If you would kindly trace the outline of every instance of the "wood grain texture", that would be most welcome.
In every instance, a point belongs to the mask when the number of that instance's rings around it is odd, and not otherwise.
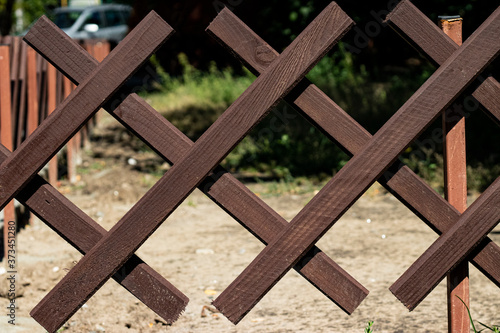
[[[218,166],[211,176],[199,185],[199,189],[205,193],[217,204],[231,215],[241,224],[266,244],[276,236],[288,222],[284,219],[225,170]],[[163,158],[175,164],[193,144],[186,136],[135,94],[132,94],[111,114],[125,126],[146,143]],[[348,313],[352,313],[366,296],[369,292],[347,273],[317,248],[313,248],[303,261],[296,266],[297,271],[307,279],[328,297]],[[68,64],[64,63],[68,58],[58,52],[54,45],[50,45],[50,41],[42,41],[30,38],[29,43],[33,45],[46,57],[52,59],[53,63],[66,65],[66,73],[70,75],[75,82],[82,80],[98,65],[97,60],[92,60],[90,54],[85,55],[90,61]],[[67,45],[71,52],[85,52],[76,44]],[[54,26],[50,34],[55,35],[59,30]],[[336,277],[333,284],[331,277]]]
[[[468,255],[473,249],[500,221],[500,177],[463,213],[458,221],[446,233],[439,237],[419,259],[391,286],[390,290],[412,311],[425,297],[442,279],[445,275]]]
[[[439,65],[443,64],[459,47],[459,46],[414,5],[408,0],[403,0],[397,6],[387,17],[386,21],[394,30],[400,34],[421,52],[426,55],[435,63]],[[500,103],[498,103],[500,94],[500,84],[492,77],[488,77],[485,82],[480,82],[477,88],[472,92],[472,96],[476,98],[495,119],[500,123]],[[488,90],[488,93],[483,93]]]
[[[15,198],[26,206],[79,251],[84,255],[106,233],[105,229],[95,222],[56,190],[50,186],[40,177],[36,176]],[[113,278],[169,323],[174,322],[184,310],[189,299],[185,296],[138,257],[133,256]],[[9,144],[6,136],[9,132],[5,126],[10,122],[10,113],[7,120],[2,114],[0,131],[4,147],[0,147],[0,163],[6,159],[12,149],[12,136]],[[49,78],[54,81],[56,72],[55,68],[51,66]],[[55,91],[53,91],[50,101],[49,106],[55,108]],[[0,79],[8,78],[4,69],[0,69]],[[6,216],[6,221],[13,220],[10,216]],[[10,89],[10,79],[6,88]],[[14,204],[10,203],[4,211]],[[9,93],[8,98],[7,102],[11,103]],[[50,85],[55,89],[55,82]]]
[[[92,76],[88,78],[65,100],[56,109],[19,148],[0,165],[0,209],[19,192],[22,188],[86,122],[104,103],[111,99],[113,94],[149,57],[168,37],[172,32],[172,28],[161,19],[156,13],[152,12],[127,36],[107,59],[97,67]],[[47,39],[51,37],[44,34],[44,25],[48,19],[40,18],[28,34],[38,34]]]
[[[56,317],[59,325],[51,326],[54,330],[64,323],[72,313],[97,291],[109,278],[161,224],[192,191],[220,162],[229,152],[255,125],[305,74],[352,25],[352,21],[334,2],[316,18],[294,41],[278,60],[245,91],[226,111],[196,142],[183,158],[170,169],[108,233],[105,237],[101,239],[38,305],[36,315],[42,318],[48,316]],[[86,281],[83,285],[78,281]]]
[[[264,243],[268,244],[289,223],[284,219],[222,167],[218,167],[197,187],[202,191],[236,220]],[[193,144],[187,137],[153,109],[137,95],[130,95],[114,112],[122,123],[126,124],[152,148],[159,153],[159,155],[175,164]],[[365,288],[318,248],[314,247],[295,267],[297,271],[346,312],[350,314],[355,310],[368,294]]]
[[[473,93],[473,95],[491,114],[497,121],[500,125],[500,83],[492,77],[490,75]]]
[[[302,82],[284,99],[328,137],[336,142],[350,155],[356,154],[372,138],[371,134],[360,125],[325,94],[308,80],[303,78]],[[448,230],[459,217],[459,211],[451,205],[410,169],[397,161],[378,181],[383,186],[439,234]],[[249,70],[258,75],[278,57],[278,53],[231,12],[227,12],[222,19],[216,18],[209,27],[210,33],[218,36],[219,41],[239,58]],[[487,238],[478,247],[475,256],[471,259],[473,264],[487,275],[493,283],[500,287],[500,266],[493,263],[500,262],[500,247]],[[229,29],[233,33],[226,33]]]
[[[381,176],[407,146],[458,96],[499,53],[500,49],[497,33],[500,28],[499,9],[467,40],[463,46],[452,55],[374,136],[372,140],[341,169],[333,178],[304,208],[289,224],[284,232],[269,244],[243,272],[214,302],[218,309],[233,322],[237,323],[267,292],[342,215],[362,194],[373,182]]]
[[[15,198],[27,207],[39,218],[80,252],[84,254],[92,248],[107,232],[104,228],[92,219],[42,178],[37,174]],[[112,278],[119,283],[169,323],[173,323],[184,310],[188,302],[188,298],[134,254],[125,264]],[[0,146],[0,162],[4,160],[11,154],[4,146]],[[50,315],[41,323],[44,327],[46,322],[51,320]]]
[[[443,113],[442,122],[442,126],[444,134],[444,147],[443,151],[444,167],[444,176],[445,198],[461,213],[465,211],[467,206],[466,146],[465,129],[465,118],[452,109],[448,109]],[[468,262],[465,260],[447,274],[447,291],[448,333],[461,332],[465,332],[469,330],[470,322],[467,309],[462,302],[468,307],[470,307],[469,298],[469,271]],[[447,35],[458,45],[462,45],[462,18],[455,18],[453,19],[440,19],[438,25],[443,32]]]

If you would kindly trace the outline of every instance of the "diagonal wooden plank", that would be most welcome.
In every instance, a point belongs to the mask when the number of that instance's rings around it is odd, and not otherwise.
[[[386,21],[390,26],[419,50],[437,64],[441,65],[460,47],[440,29],[424,14],[413,4],[408,0],[402,0],[391,13],[387,15]],[[475,89],[472,94],[490,113],[500,123],[500,103],[498,103],[500,92],[500,85],[497,80],[490,76]],[[489,91],[485,95],[484,91]]]
[[[267,245],[289,223],[229,173],[219,166],[197,187],[208,195],[211,199],[259,239]],[[186,136],[179,131],[145,102],[136,95],[131,95],[114,112],[122,122],[126,123],[137,133],[141,133],[144,140],[163,157],[177,163],[193,144]],[[358,282],[318,248],[314,246],[294,268],[311,283],[346,312],[350,314],[355,310],[368,294],[367,290]],[[175,153],[171,152],[174,148]]]
[[[374,136],[372,140],[362,148],[304,208],[289,224],[284,232],[266,247],[233,283],[214,301],[214,305],[233,322],[237,323],[277,282],[318,239],[327,231],[376,179],[380,177],[406,147],[458,96],[499,53],[500,49],[497,33],[500,28],[500,9],[497,9],[483,24],[424,84]]]
[[[412,310],[420,303],[445,276],[448,272],[464,259],[474,248],[500,221],[500,176],[464,213],[452,228],[438,238],[390,288],[394,295],[407,307]]]
[[[113,94],[134,72],[173,32],[172,28],[155,13],[151,12],[117,47],[75,91],[53,112],[23,144],[0,165],[0,209],[19,192],[22,188],[57,152]],[[40,34],[47,38],[51,38],[44,33],[43,26],[44,18],[30,30],[29,34]]]
[[[327,136],[336,141],[350,154],[356,154],[373,136],[360,125],[325,94],[308,80],[304,79],[285,100],[296,109]],[[409,168],[401,163],[396,162],[378,181],[435,231],[440,234],[448,230],[459,217],[458,211]],[[212,23],[208,29],[211,34],[218,36],[218,40],[229,49],[254,73],[258,75],[263,71],[278,57],[278,53],[231,12],[227,11],[218,16]],[[478,247],[475,256],[471,259],[473,264],[485,273],[500,288],[500,266],[494,263],[500,262],[500,247],[487,238]]]
[[[28,184],[15,198],[27,207],[44,222],[80,252],[84,254],[88,251],[108,232],[82,211],[41,177],[36,175]],[[121,269],[112,278],[119,283],[169,323],[173,323],[184,310],[188,302],[188,298],[134,254]],[[12,153],[0,144],[0,163]]]
[[[217,167],[211,176],[199,185],[199,189],[205,193],[217,204],[266,244],[280,233],[282,228],[287,225],[287,221],[280,216],[263,201],[221,167]],[[136,95],[132,94],[120,104],[118,108],[110,113],[166,160],[176,163],[193,144],[187,137]],[[313,248],[303,261],[294,268],[328,297],[348,313],[352,313],[367,295],[368,291],[346,272],[317,248]],[[64,33],[53,24],[45,29],[52,35],[61,37],[48,40],[35,39],[33,35],[27,37],[29,44],[35,47],[37,51],[56,64],[63,67],[65,72],[72,77],[73,82],[81,82],[99,64],[75,42],[64,39]],[[81,60],[77,62],[67,61],[70,57],[64,54],[76,54],[73,58]],[[57,51],[63,47],[67,53],[62,54]],[[330,282],[335,276],[335,283]]]
[[[473,93],[472,95],[494,116],[498,123],[500,123],[500,83],[491,76],[489,76]]]
[[[48,294],[31,314],[39,318],[50,316],[56,317],[51,326],[45,327],[50,331],[56,331],[87,299],[91,297],[158,227],[228,153],[271,109],[339,39],[353,24],[352,20],[343,12],[337,4],[332,3],[302,32],[264,74],[260,76],[196,142],[180,161],[173,166],[139,201]],[[83,285],[78,281],[86,281]]]

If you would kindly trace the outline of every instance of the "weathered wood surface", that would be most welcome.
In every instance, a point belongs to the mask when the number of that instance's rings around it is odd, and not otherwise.
[[[0,194],[0,209],[19,192],[22,188],[57,152],[113,94],[133,73],[168,37],[172,32],[172,28],[161,19],[156,13],[152,12],[120,44],[89,78],[78,87],[71,96],[61,103],[53,113],[39,126],[35,132],[0,165],[0,183],[2,187]],[[30,34],[44,34],[43,25],[44,19],[39,19],[37,27],[30,30]]]
[[[455,42],[433,23],[430,19],[408,0],[402,0],[397,6],[386,18],[386,22],[395,30],[403,36],[407,36],[407,40],[426,56],[439,65],[443,64],[459,47]],[[484,78],[480,77],[477,88],[472,92],[472,96],[476,98],[490,113],[500,123],[500,85],[497,80],[490,76],[483,82]]]
[[[500,10],[497,10],[467,41],[464,45],[451,56],[373,137],[368,144],[345,165],[333,178],[305,207],[289,224],[284,232],[266,247],[244,271],[213,303],[233,322],[237,323],[267,292],[321,237],[383,172],[393,163],[400,154],[477,76],[498,54],[500,48],[497,35],[500,21],[498,17]]]
[[[104,228],[87,215],[41,177],[37,175],[28,184],[15,198],[27,207],[38,217],[66,240],[70,244],[83,254],[90,250],[107,232]],[[160,316],[169,322],[174,322],[184,310],[188,300],[185,296],[138,257],[134,255],[112,278],[123,286]],[[0,162],[4,160],[11,154],[4,146],[0,146]]]
[[[352,26],[352,20],[333,2],[304,30],[263,75],[259,77],[197,141],[181,160],[173,166],[119,222],[80,261],[39,304],[37,316],[52,316],[54,320],[49,330],[55,330],[61,325],[121,266],[191,192],[220,162],[229,152],[278,101],[283,97],[328,50]],[[86,281],[84,285],[77,282]]]
[[[92,248],[107,231],[95,222],[39,176],[35,176],[15,198],[25,205],[50,227],[58,232],[62,237],[76,248],[83,254]],[[169,323],[174,322],[186,307],[188,300],[183,294],[139,258],[134,256],[112,277]],[[4,162],[11,153],[7,148],[12,149],[11,145],[6,147],[0,146],[0,162]],[[50,107],[55,108],[55,90],[49,94]],[[51,81],[55,80],[56,72],[53,66],[50,77],[52,77]],[[8,133],[2,126],[1,130],[2,136]],[[55,87],[55,81],[49,87],[51,92]],[[7,125],[6,119],[2,118],[2,125]],[[8,77],[2,74],[2,78]],[[6,144],[4,139],[2,143]]]
[[[304,78],[302,81],[285,100],[296,109],[327,136],[334,140],[350,154],[356,154],[372,138],[371,134],[367,131],[318,88]],[[459,212],[410,169],[397,161],[378,181],[435,231],[439,234],[448,230],[459,217]],[[209,33],[213,34],[245,64],[249,70],[258,75],[277,58],[278,53],[267,44],[231,12],[228,11],[219,15],[212,23],[208,29]],[[471,258],[473,263],[491,279],[494,283],[500,287],[500,266],[494,263],[500,262],[500,247],[487,238],[477,247],[477,254]]]
[[[500,221],[500,177],[463,213],[455,225],[440,237],[410,267],[390,288],[394,295],[411,310],[415,308],[436,285],[443,279],[446,274],[466,257],[474,248]]]
[[[492,77],[490,75],[473,93],[473,95],[491,114],[497,121],[500,125],[500,83]]]
[[[217,204],[257,237],[266,244],[276,236],[287,223],[286,221],[223,168],[217,167],[211,176],[199,185],[199,189],[205,193]],[[132,94],[120,104],[118,108],[110,113],[114,117],[146,143],[163,158],[175,164],[193,144],[186,136],[140,98],[136,95]],[[346,312],[352,313],[366,296],[369,292],[322,252],[318,248],[313,248],[303,261],[296,266],[297,271],[301,274]],[[66,49],[69,54],[80,53],[86,57],[85,61],[77,62],[67,62],[68,56],[57,52],[57,48],[50,43],[59,39],[34,39],[27,35],[29,43],[37,48],[41,54],[59,66],[64,66],[64,71],[69,74],[74,82],[82,82],[98,64],[75,43],[67,44]],[[63,36],[60,30],[53,25],[50,34]],[[334,276],[335,283],[331,283]]]
[[[443,112],[442,123],[444,143],[443,153],[444,167],[444,183],[445,197],[458,211],[462,213],[467,209],[466,145],[465,130],[465,117],[452,109],[449,109]],[[447,277],[448,325],[448,333],[461,332],[465,332],[469,330],[470,322],[467,309],[462,302],[464,302],[470,308],[469,297],[469,271],[468,262],[464,261],[449,273]],[[462,18],[454,18],[452,19],[440,19],[438,25],[444,33],[448,36],[458,45],[462,45]]]

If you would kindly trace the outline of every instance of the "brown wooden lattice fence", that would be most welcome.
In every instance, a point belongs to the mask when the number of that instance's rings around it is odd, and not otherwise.
[[[500,121],[500,84],[492,77],[481,73],[500,52],[500,9],[496,10],[460,47],[408,1],[403,1],[387,16],[387,22],[441,66],[373,137],[368,132],[304,76],[352,26],[353,22],[336,3],[331,3],[280,55],[231,12],[223,9],[206,31],[235,54],[258,78],[194,144],[138,96],[121,92],[120,87],[173,32],[172,28],[152,11],[100,64],[75,42],[69,39],[46,18],[40,19],[24,39],[78,86],[13,153],[0,146],[0,201],[2,208],[15,197],[77,249],[85,255],[30,313],[49,332],[55,332],[111,277],[167,321],[174,322],[188,303],[187,297],[133,254],[197,186],[267,246],[230,286],[214,301],[214,305],[233,323],[237,324],[292,267],[347,313],[352,313],[369,293],[364,287],[314,245],[373,182],[378,181],[441,236],[432,245],[389,289],[411,310],[458,264],[469,261],[500,288],[500,247],[486,236],[500,221],[500,182],[499,178],[462,214],[431,188],[397,158],[423,130],[468,89],[493,118]],[[36,174],[101,107],[105,109],[173,166],[115,226],[107,232]],[[303,209],[289,224],[219,165],[222,160],[282,98],[354,156]]]

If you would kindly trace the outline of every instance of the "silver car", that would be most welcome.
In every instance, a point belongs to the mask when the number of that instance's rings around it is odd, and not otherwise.
[[[56,25],[72,38],[77,39],[105,39],[117,43],[123,39],[128,31],[127,22],[130,16],[132,9],[130,6],[124,5],[111,4],[107,5],[92,6],[83,8],[73,7],[63,7],[55,9],[53,13],[53,20]]]

